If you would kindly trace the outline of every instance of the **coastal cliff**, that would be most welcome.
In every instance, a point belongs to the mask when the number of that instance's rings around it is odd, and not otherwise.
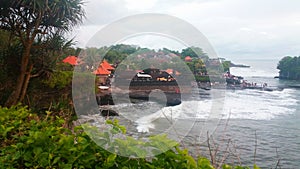
[[[300,80],[300,56],[296,57],[287,56],[283,58],[279,61],[277,68],[277,69],[281,70],[279,72],[279,79],[294,80]]]

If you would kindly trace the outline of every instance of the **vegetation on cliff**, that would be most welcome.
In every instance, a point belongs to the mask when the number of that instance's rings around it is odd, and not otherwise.
[[[279,72],[279,78],[282,79],[296,80],[300,80],[300,56],[296,57],[287,56],[283,58],[279,61],[277,68],[277,69],[281,70]]]
[[[63,34],[82,22],[84,16],[83,1],[77,0],[42,1],[38,0],[11,0],[9,1],[1,1],[0,14],[0,68],[0,117],[0,168],[133,168],[216,168],[207,158],[201,157],[195,159],[189,155],[188,151],[179,148],[177,143],[173,145],[171,149],[150,159],[144,158],[133,158],[123,157],[105,150],[94,142],[83,130],[80,126],[74,126],[73,121],[77,119],[73,107],[71,92],[73,71],[74,67],[61,62],[66,56],[73,55],[78,56],[80,52],[85,55],[84,62],[90,66],[98,66],[97,57],[104,56],[111,63],[117,64],[130,55],[135,54],[154,56],[160,53],[175,56],[182,61],[187,55],[193,59],[187,64],[189,69],[200,79],[208,81],[207,78],[203,78],[198,75],[206,72],[205,66],[208,62],[208,57],[200,48],[192,47],[184,49],[180,52],[164,48],[158,51],[127,45],[117,45],[110,47],[90,48],[83,50],[73,47],[73,41],[65,38]],[[84,86],[86,78],[93,76],[90,72],[83,72],[77,84]],[[165,137],[153,140],[154,144],[165,142],[175,142]],[[125,129],[114,122],[108,123],[116,128],[119,133]],[[235,167],[223,164],[223,169],[235,168],[240,169],[249,167]],[[129,137],[123,143],[130,144],[135,141]],[[166,62],[163,66],[167,68],[173,62]],[[222,69],[225,65],[216,64],[215,66]],[[152,66],[148,63],[144,62],[143,67]],[[133,149],[134,153],[139,153],[137,149]],[[132,69],[138,65],[131,64]]]
[[[64,42],[63,34],[68,31],[81,22],[84,16],[84,13],[81,0],[68,1],[70,0],[52,1],[26,0],[22,1],[16,0],[12,0],[8,1],[1,1],[0,13],[1,13],[0,22],[1,34],[4,35],[7,41],[3,42],[5,52],[1,53],[4,60],[9,60],[14,64],[16,77],[14,80],[14,84],[6,101],[6,105],[10,106],[23,101],[26,96],[27,90],[30,80],[34,77],[39,76],[41,72],[45,71],[47,67],[51,65],[55,59],[48,60],[48,56],[53,56],[54,52],[59,52],[65,45],[69,44]]]

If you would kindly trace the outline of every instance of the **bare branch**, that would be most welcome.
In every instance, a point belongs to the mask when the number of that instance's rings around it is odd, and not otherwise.
[[[280,158],[278,154],[278,150],[276,146],[276,154],[278,159],[277,162],[275,169],[279,168],[277,167],[281,168],[280,165],[281,158]]]
[[[44,71],[42,70],[43,69],[39,70],[39,72],[35,74],[31,74],[30,77],[31,78],[39,77],[42,73]]]
[[[207,130],[207,137],[208,141],[207,139],[208,147],[209,151],[212,165],[214,166],[215,162],[215,159],[212,153],[212,151],[210,143],[209,133]]]
[[[219,164],[219,167],[217,168],[221,168],[225,161],[229,155],[229,145],[231,141],[230,138],[227,143],[226,149],[222,159]]]

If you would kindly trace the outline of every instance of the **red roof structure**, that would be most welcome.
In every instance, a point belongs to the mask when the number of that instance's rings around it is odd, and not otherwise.
[[[70,56],[66,57],[63,61],[64,63],[68,63],[74,66],[74,65],[78,65],[79,59],[75,56]]]
[[[178,75],[176,76],[181,75],[181,73],[177,71],[175,71],[175,75]]]
[[[188,62],[192,61],[192,58],[190,56],[186,56],[185,59],[185,61],[189,61]]]
[[[106,69],[100,65],[97,70],[96,69],[93,73],[97,75],[109,75],[111,72]]]
[[[173,69],[168,69],[164,71],[171,75],[173,74]]]
[[[114,70],[114,66],[113,68],[106,60],[103,60],[101,64],[102,67],[108,70]]]

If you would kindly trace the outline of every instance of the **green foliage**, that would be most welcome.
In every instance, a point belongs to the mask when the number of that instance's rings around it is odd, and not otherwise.
[[[142,139],[138,139],[125,135],[126,131],[125,127],[119,125],[117,120],[114,121],[108,120],[106,122],[110,128],[106,130],[99,131],[97,127],[92,126],[88,125],[83,125],[85,132],[100,146],[104,147],[111,152],[115,152],[123,156],[135,158],[144,158],[148,156],[152,156],[163,153],[170,149],[179,144],[172,140],[168,139],[165,134],[152,136],[149,137],[149,140]]]
[[[195,75],[195,80],[198,82],[210,82],[210,77],[208,76],[203,76]]]
[[[5,108],[0,108],[0,135],[1,145],[0,164],[0,168],[95,168],[97,164],[102,162],[106,152],[95,144],[85,133],[81,132],[81,128],[76,128],[74,134],[69,130],[62,127],[64,120],[58,117],[51,116],[51,112],[46,112],[47,114],[45,118],[41,119],[34,114],[32,114],[26,107],[16,106],[9,109]]]
[[[55,28],[59,30],[70,30],[72,26],[80,23],[84,15],[82,4],[83,2],[79,0],[71,1],[64,0],[58,1],[40,1],[36,0],[28,1],[29,0],[23,1],[12,0],[10,1],[4,1],[0,9],[1,13],[1,28],[6,29],[11,29],[11,31],[21,31],[30,30],[40,35],[53,33]],[[34,27],[31,25],[37,25]]]
[[[113,63],[121,62],[122,60],[126,58],[127,55],[115,50],[110,50],[105,54],[104,58],[107,59],[108,62]]]
[[[205,73],[207,73],[206,66],[203,61],[202,59],[198,58],[195,59],[194,58],[192,62],[188,62],[186,63],[190,69],[194,74]]]
[[[293,57],[287,56],[283,58],[279,61],[277,68],[281,71],[279,72],[280,76],[278,76],[282,79],[300,80],[300,56],[296,57]]]
[[[122,62],[125,58],[131,54],[135,53],[137,51],[137,47],[130,45],[121,44],[117,44],[109,47],[110,48],[104,47],[98,49],[94,48],[88,48],[86,51],[86,56],[85,61],[86,59],[91,66],[93,62],[94,63],[98,63],[100,60],[101,62],[101,58],[99,57],[103,57],[102,59],[106,59],[109,63],[118,63]]]
[[[187,56],[189,56],[193,58],[200,58],[205,60],[203,61],[207,61],[208,59],[208,57],[206,53],[204,53],[202,49],[198,47],[189,47],[187,48],[182,50],[181,54],[184,59]]]
[[[165,48],[158,50],[168,54],[172,53],[178,55],[178,56],[182,54],[178,51],[171,50],[166,48]]]
[[[222,169],[252,169],[250,167],[240,166],[232,166],[225,164],[222,166]],[[261,169],[255,164],[254,164],[253,169]]]
[[[76,89],[77,89],[81,86],[80,91],[78,92],[83,92],[89,90],[89,93],[93,89],[95,88],[88,86],[85,85],[87,81],[93,80],[97,80],[97,78],[92,73],[88,72],[82,72],[64,71],[56,71],[52,73],[48,79],[42,81],[48,87],[58,89],[63,89],[67,87],[71,87],[72,83],[72,79],[74,84],[75,82],[76,84]],[[75,73],[75,78],[73,79],[73,73]]]
[[[164,152],[151,158],[130,158],[118,155],[107,151],[98,145],[84,132],[82,126],[75,127],[73,131],[62,127],[64,120],[59,117],[52,116],[51,112],[47,111],[43,119],[34,114],[25,107],[18,105],[10,108],[0,108],[0,142],[1,146],[0,153],[0,168],[122,168],[126,169],[133,168],[153,168],[151,169],[161,168],[212,169],[214,168],[208,159],[202,157],[196,160],[190,155],[186,149],[183,150],[179,148],[177,143],[169,139],[164,135],[153,136],[148,144],[154,146],[160,147]],[[138,141],[130,137],[122,140],[127,147],[122,147],[131,153],[136,152],[140,157],[145,157],[145,152],[138,148],[132,146]],[[117,121],[107,121],[108,125],[112,125],[111,129],[115,131],[114,134],[125,133],[126,129],[119,125]],[[223,165],[223,169],[249,169],[246,167]],[[259,169],[255,164],[253,169]],[[140,145],[146,144],[139,141]],[[166,145],[173,146],[170,149]]]
[[[198,159],[198,166],[199,168],[208,169],[214,169],[214,168],[210,162],[207,158],[202,158],[204,157]]]
[[[232,61],[223,61],[222,64],[224,71],[225,72],[230,71],[230,67],[232,63],[230,62]]]
[[[72,71],[56,71],[51,74],[51,77],[46,80],[44,80],[44,84],[51,88],[55,88],[60,89],[64,88],[69,85],[70,87],[72,81],[73,73]]]
[[[113,46],[112,45],[111,50],[117,51],[121,53],[123,53],[129,55],[137,51],[137,48],[135,46],[122,44],[118,44]]]
[[[65,39],[61,38],[65,32],[69,31],[76,25],[82,22],[83,17],[84,19],[83,2],[80,0],[71,0],[73,1],[65,0],[54,1],[26,0],[22,1],[16,0],[11,0],[9,1],[1,1],[0,15],[1,13],[0,22],[0,29],[9,32],[9,35],[17,41],[22,49],[23,50],[16,55],[10,55],[13,60],[15,60],[14,65],[16,68],[16,75],[19,76],[14,82],[12,86],[14,91],[11,94],[7,99],[5,105],[9,106],[17,104],[17,102],[23,102],[24,98],[27,93],[27,88],[30,81],[30,78],[39,76],[48,66],[55,65],[58,57],[52,57],[60,54],[64,47],[63,45],[71,46],[69,41],[65,43]],[[59,53],[53,53],[50,51],[55,51],[59,49]],[[52,56],[51,59],[47,56]],[[9,42],[10,45],[13,42]]]

